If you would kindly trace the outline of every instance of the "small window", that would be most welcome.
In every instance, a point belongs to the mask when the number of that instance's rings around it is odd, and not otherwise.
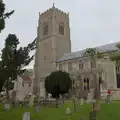
[[[84,89],[85,91],[89,90],[89,79],[88,78],[84,78]]]
[[[62,71],[62,64],[59,64],[59,70]]]
[[[24,82],[22,82],[22,87],[24,87]]]
[[[31,84],[29,84],[29,87],[31,87]]]
[[[68,64],[68,71],[72,71],[72,63],[70,61]]]
[[[48,35],[48,24],[44,24],[43,30],[44,34],[43,32],[44,36]]]
[[[46,56],[44,56],[44,62],[46,62]]]
[[[84,65],[83,61],[79,61],[79,70],[80,70],[84,69]]]
[[[96,60],[92,59],[94,60],[91,60],[91,68],[96,68]]]
[[[64,35],[64,23],[60,23],[59,26],[59,34]]]

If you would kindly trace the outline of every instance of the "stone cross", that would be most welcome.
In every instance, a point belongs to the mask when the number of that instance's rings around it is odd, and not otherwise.
[[[23,115],[23,116],[22,120],[30,120],[30,112],[25,112]]]

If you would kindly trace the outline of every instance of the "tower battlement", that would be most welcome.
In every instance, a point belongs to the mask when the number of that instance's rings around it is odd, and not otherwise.
[[[69,15],[69,12],[67,13],[53,6],[53,7],[48,9],[42,13],[41,12],[40,17],[47,15],[50,11],[55,11],[61,13],[61,15],[66,15],[64,16]]]

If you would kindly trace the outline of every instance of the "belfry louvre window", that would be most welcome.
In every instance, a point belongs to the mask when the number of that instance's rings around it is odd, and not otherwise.
[[[47,35],[48,35],[48,24],[46,23],[44,23],[43,28],[43,32],[44,36]]]
[[[64,35],[64,23],[60,23],[59,26],[59,34]]]

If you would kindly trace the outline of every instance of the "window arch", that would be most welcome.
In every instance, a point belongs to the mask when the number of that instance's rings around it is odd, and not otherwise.
[[[64,23],[62,21],[59,25],[59,33],[60,35],[64,35]]]
[[[70,62],[68,62],[68,71],[72,71],[72,63]]]
[[[84,78],[84,89],[85,91],[89,90],[89,78]]]
[[[79,70],[80,70],[84,69],[84,64],[82,60],[80,60],[79,63]]]
[[[96,61],[97,60],[93,59],[91,61],[91,68],[96,68]]]
[[[48,23],[43,23],[43,34],[44,36],[48,35],[48,30],[49,28]]]

